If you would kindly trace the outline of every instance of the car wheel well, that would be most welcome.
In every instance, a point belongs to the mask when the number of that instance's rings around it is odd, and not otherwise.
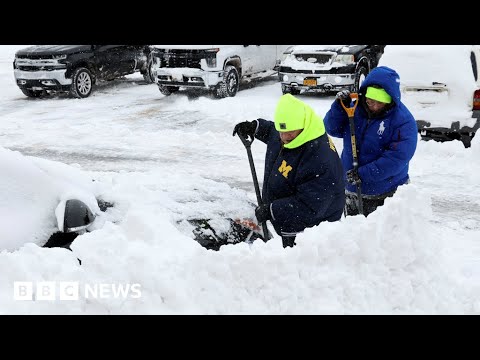
[[[371,70],[371,66],[369,61],[366,57],[362,57],[364,58],[361,58],[356,67],[356,71],[355,69],[356,73],[360,67],[365,67],[368,72],[372,71]]]
[[[95,84],[98,76],[96,75],[100,72],[99,71],[93,63],[82,61],[83,62],[76,63],[72,66],[71,70],[70,75],[73,81],[73,76],[76,70],[80,68],[85,68],[89,70],[92,76],[92,80],[93,84]]]

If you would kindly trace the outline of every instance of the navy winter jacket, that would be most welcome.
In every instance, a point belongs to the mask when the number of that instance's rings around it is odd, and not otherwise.
[[[407,182],[409,178],[409,163],[415,152],[418,139],[418,130],[414,117],[401,101],[399,82],[399,75],[393,70],[384,66],[373,68],[359,89],[359,102],[354,115],[355,133],[359,167],[358,172],[362,181],[361,188],[363,195],[381,195],[395,190],[398,186]],[[335,137],[343,138],[343,149],[341,157],[345,172],[353,168],[352,147],[348,116],[339,102],[335,100],[324,119],[325,126],[328,133]],[[366,107],[364,95],[368,86],[376,84],[383,88],[393,98],[393,106],[378,117],[369,117]],[[346,182],[348,191],[355,192],[356,186]]]
[[[278,132],[275,128],[274,122],[263,119],[258,119],[259,123],[255,137],[267,145],[263,186],[262,194],[264,203],[271,203],[272,223],[277,233],[282,236],[294,235],[309,227],[313,227],[323,221],[336,221],[340,219],[344,209],[345,201],[343,173],[342,165],[333,143],[326,133],[293,149],[283,148]]]

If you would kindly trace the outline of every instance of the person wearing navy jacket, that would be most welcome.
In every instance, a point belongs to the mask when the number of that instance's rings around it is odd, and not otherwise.
[[[394,70],[385,66],[380,66],[373,69],[367,76],[358,91],[358,105],[353,115],[358,163],[358,171],[353,170],[353,160],[351,136],[348,116],[340,101],[348,108],[352,105],[349,90],[344,90],[339,92],[324,119],[326,130],[329,135],[343,139],[343,150],[341,156],[346,184],[346,215],[359,215],[356,187],[360,183],[363,208],[363,215],[367,216],[385,203],[385,199],[392,196],[400,185],[409,183],[409,164],[416,150],[418,138],[418,129],[413,115],[401,101],[399,74]]]
[[[294,247],[297,234],[324,221],[337,221],[341,218],[345,204],[345,198],[343,172],[341,161],[331,138],[327,135],[323,121],[309,105],[289,94],[285,94],[279,99],[274,116],[274,122],[260,118],[256,120],[238,123],[234,128],[233,135],[238,134],[246,139],[254,137],[267,144],[262,192],[263,204],[256,208],[255,213],[259,224],[269,220],[272,224],[277,234],[282,237],[283,247]]]

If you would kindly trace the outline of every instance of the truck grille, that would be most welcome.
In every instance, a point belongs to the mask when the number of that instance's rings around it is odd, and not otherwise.
[[[172,49],[165,52],[159,54],[161,61],[161,67],[174,68],[186,67],[193,68],[201,69],[200,61],[200,60],[212,55],[206,53],[204,50],[182,50]]]
[[[17,57],[15,61],[17,69],[24,71],[51,71],[61,69],[66,69],[66,64],[60,62],[56,59],[50,59],[45,57],[33,59],[29,57],[30,58],[22,57]]]
[[[60,67],[47,66],[43,67],[31,66],[18,66],[18,69],[22,71],[32,71],[30,72],[39,71],[49,71],[58,70],[59,68]]]
[[[17,55],[16,57],[19,59],[32,59],[30,60],[39,59],[56,59],[54,58],[58,55],[45,55],[41,54],[37,55],[33,54],[30,54],[26,55]]]
[[[295,54],[296,59],[306,61],[310,58],[315,58],[317,64],[326,64],[330,62],[333,56],[332,54],[312,53],[314,54]]]

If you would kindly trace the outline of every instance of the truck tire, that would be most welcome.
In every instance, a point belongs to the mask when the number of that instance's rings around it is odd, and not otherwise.
[[[94,80],[92,74],[88,68],[81,67],[74,70],[72,77],[72,84],[70,90],[70,95],[77,98],[85,98],[91,95],[93,87]]]
[[[154,63],[153,64],[153,60],[150,55],[149,58],[147,62],[146,67],[142,72],[143,77],[146,83],[150,84],[155,82],[155,79],[153,67]]]
[[[223,81],[218,84],[214,91],[214,95],[218,98],[233,97],[237,94],[239,87],[239,74],[236,68],[231,65],[227,65],[224,70],[225,73]]]
[[[365,79],[368,74],[368,71],[366,67],[362,65],[360,66],[359,66],[355,74],[355,78],[353,87],[352,91],[354,92],[358,92],[361,85]]]
[[[171,95],[173,93],[177,92],[179,89],[179,87],[175,86],[171,86],[159,85],[158,87],[160,92],[164,95],[167,96]]]

